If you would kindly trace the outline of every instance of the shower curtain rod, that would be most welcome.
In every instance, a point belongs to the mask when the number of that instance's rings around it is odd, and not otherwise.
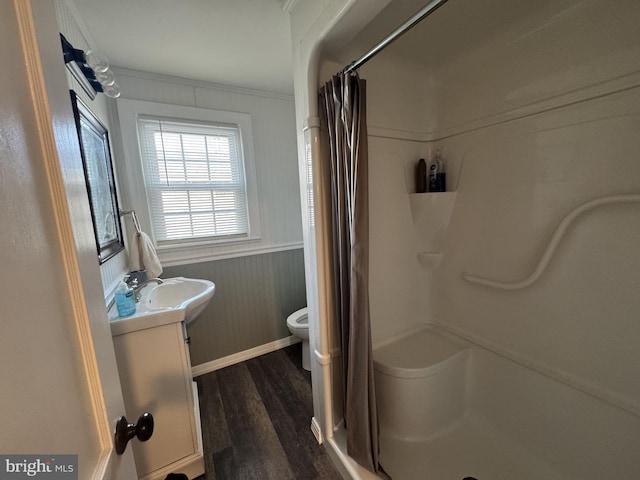
[[[433,0],[425,6],[389,35],[378,44],[357,60],[355,60],[345,67],[341,73],[346,74],[356,70],[405,33],[422,20],[431,14],[439,7],[444,4],[448,0]]]

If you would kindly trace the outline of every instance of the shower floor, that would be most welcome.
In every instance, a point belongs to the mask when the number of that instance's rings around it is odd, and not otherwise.
[[[567,480],[567,479],[529,454],[510,439],[501,437],[480,419],[470,416],[461,420],[448,430],[430,439],[422,441],[406,441],[380,437],[380,462],[393,480],[459,480],[470,477],[480,480]]]

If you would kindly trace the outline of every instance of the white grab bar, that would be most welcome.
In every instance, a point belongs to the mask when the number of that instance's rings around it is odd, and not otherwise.
[[[640,194],[630,194],[605,197],[593,200],[581,205],[566,215],[556,229],[548,245],[531,274],[523,280],[515,282],[501,282],[466,273],[462,274],[463,279],[470,282],[498,289],[507,290],[516,290],[525,288],[533,284],[542,274],[550,262],[559,244],[568,228],[575,220],[578,217],[584,213],[606,205],[621,203],[635,203],[640,202]]]

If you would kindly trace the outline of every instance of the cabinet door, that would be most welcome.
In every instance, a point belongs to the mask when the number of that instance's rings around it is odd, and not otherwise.
[[[128,333],[114,337],[116,352],[128,419],[135,422],[140,412],[148,411],[154,415],[155,429],[151,439],[144,443],[132,441],[139,476],[144,476],[190,455],[197,451],[197,441],[192,400],[191,373],[186,362],[187,354],[181,322]]]

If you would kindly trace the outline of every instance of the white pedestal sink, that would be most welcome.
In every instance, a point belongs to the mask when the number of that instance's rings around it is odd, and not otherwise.
[[[162,284],[154,286],[152,284],[141,292],[151,287],[150,293],[141,295],[140,303],[146,302],[146,306],[150,311],[166,309],[184,309],[185,323],[188,324],[197,318],[208,304],[215,292],[215,284],[207,280],[181,277],[177,277],[165,280]]]
[[[207,306],[215,292],[215,284],[209,280],[180,277],[175,277],[164,280],[161,284],[150,283],[139,291],[140,297],[135,314],[125,318],[119,318],[116,311],[110,315],[112,334],[120,334],[170,323],[183,321],[188,324],[197,318]]]

